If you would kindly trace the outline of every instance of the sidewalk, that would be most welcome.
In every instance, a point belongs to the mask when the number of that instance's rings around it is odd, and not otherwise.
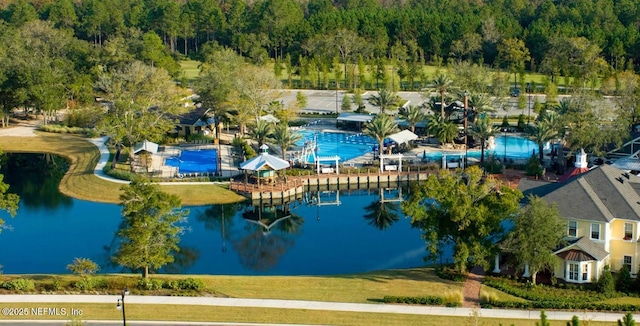
[[[158,304],[212,306],[227,307],[245,307],[291,309],[358,312],[404,314],[446,316],[471,317],[476,310],[478,317],[489,318],[540,320],[540,310],[518,310],[496,309],[462,308],[453,308],[434,306],[352,303],[327,302],[292,300],[200,297],[148,296],[140,296],[132,295],[127,297],[127,304]],[[0,304],[30,302],[35,303],[105,303],[114,304],[120,296],[116,295],[0,295]],[[570,321],[574,314],[584,321],[615,322],[623,317],[623,313],[596,312],[544,311],[550,320]],[[634,316],[637,320],[640,316]]]

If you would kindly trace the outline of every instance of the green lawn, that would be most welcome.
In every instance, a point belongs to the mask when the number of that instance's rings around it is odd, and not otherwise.
[[[200,69],[199,67],[200,63],[199,61],[191,60],[182,60],[184,61],[180,61],[181,71],[182,69],[182,75],[188,82],[192,82],[199,75]]]

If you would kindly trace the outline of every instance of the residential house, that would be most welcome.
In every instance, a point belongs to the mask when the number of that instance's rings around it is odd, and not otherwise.
[[[604,164],[573,177],[564,182],[552,183],[522,179],[519,186],[525,195],[532,194],[539,196],[549,203],[556,203],[561,216],[567,221],[566,232],[566,245],[555,252],[558,262],[553,271],[555,277],[571,283],[591,283],[598,279],[606,265],[611,266],[612,271],[617,271],[624,265],[629,265],[632,275],[637,275],[640,261],[639,239],[640,223],[640,178],[610,165]],[[586,168],[586,154],[582,152],[577,154],[576,168]],[[499,262],[496,256],[497,267]]]

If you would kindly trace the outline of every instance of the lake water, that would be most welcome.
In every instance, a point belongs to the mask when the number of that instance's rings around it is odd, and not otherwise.
[[[400,213],[396,203],[379,203],[381,193],[375,189],[371,191],[308,193],[305,198],[284,207],[259,207],[246,204],[189,207],[190,212],[180,244],[182,249],[175,262],[160,272],[229,275],[324,275],[363,272],[381,269],[424,266],[425,249],[419,230],[411,228],[409,221]],[[67,273],[66,267],[76,257],[90,258],[101,266],[101,272],[118,272],[126,270],[109,262],[117,241],[115,235],[120,222],[120,206],[78,200],[61,195],[56,189],[66,163],[60,159],[53,173],[43,166],[44,155],[12,154],[2,170],[12,190],[22,196],[17,216],[12,219],[2,213],[8,228],[0,233],[0,264],[4,273]],[[397,190],[388,190],[383,193],[387,198],[394,196]],[[340,206],[326,205],[338,197]]]

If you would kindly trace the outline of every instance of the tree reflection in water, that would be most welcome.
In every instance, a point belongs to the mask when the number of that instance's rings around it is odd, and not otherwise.
[[[47,209],[56,209],[59,207],[69,207],[73,205],[73,199],[59,192],[58,187],[61,180],[68,169],[69,164],[67,160],[63,157],[51,154],[5,154],[2,155],[2,161],[0,173],[5,176],[4,181],[10,185],[10,191],[19,195],[22,203],[26,207],[36,209],[42,208]]]
[[[196,216],[196,220],[203,222],[206,229],[212,230],[220,232],[222,240],[222,246],[221,248],[222,252],[226,252],[226,245],[227,239],[231,237],[234,224],[234,218],[237,211],[241,210],[242,206],[242,203],[231,203],[233,204],[212,205],[201,213]]]
[[[364,217],[368,222],[368,224],[382,230],[384,230],[388,228],[400,219],[400,203],[402,200],[402,192],[400,187],[396,190],[384,189],[379,189],[380,198],[365,207],[365,213]],[[397,196],[391,197],[393,198],[385,197],[385,191],[391,192],[396,191],[398,192]]]
[[[295,237],[299,232],[305,220],[301,216],[291,213],[290,208],[291,203],[286,203],[281,206],[273,206],[260,204],[255,206],[247,206],[241,216],[248,222],[243,229],[247,232],[247,235],[232,241],[233,248],[237,251],[240,259],[240,263],[245,267],[257,271],[268,271],[276,265],[284,254],[295,242]]]

